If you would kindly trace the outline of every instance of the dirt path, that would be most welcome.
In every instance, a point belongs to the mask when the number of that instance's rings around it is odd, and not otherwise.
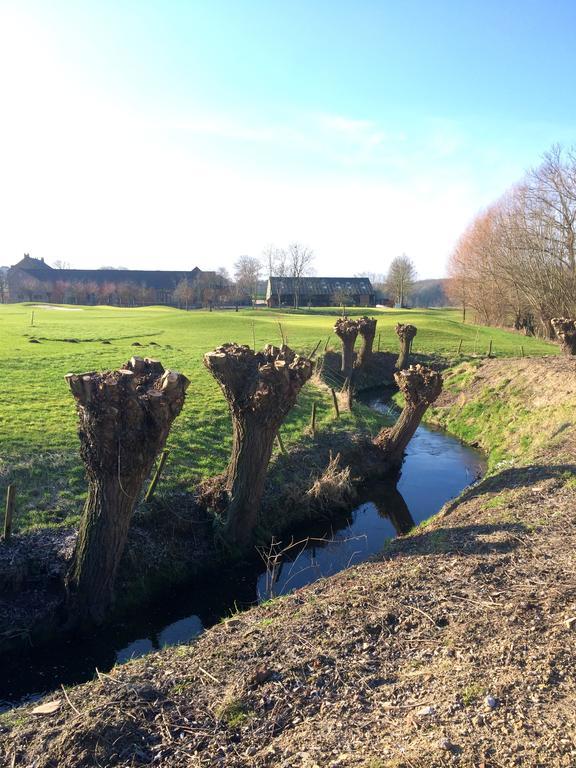
[[[529,465],[509,461],[417,533],[393,542],[378,561],[362,565],[233,618],[205,633],[195,644],[166,650],[116,669],[93,682],[51,697],[61,702],[54,714],[34,715],[30,705],[1,718],[2,765],[43,767],[116,766],[248,766],[277,768],[359,766],[364,768],[458,766],[576,766],[576,466],[569,462],[574,423],[541,442]],[[546,414],[554,421],[553,400],[576,415],[574,362],[547,359],[536,361],[490,361],[466,381],[466,395],[453,385],[441,404],[448,414],[486,395],[487,384],[506,398],[508,388],[532,404],[529,418],[541,407],[541,431],[547,431]],[[501,418],[496,413],[486,409],[485,418]]]

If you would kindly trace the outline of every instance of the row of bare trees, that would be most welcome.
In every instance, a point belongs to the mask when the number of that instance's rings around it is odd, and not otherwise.
[[[524,179],[475,218],[461,237],[450,259],[448,289],[451,299],[462,307],[464,318],[470,309],[477,320],[488,325],[512,325],[528,334],[537,333],[551,339],[554,334],[551,318],[559,316],[576,317],[576,151],[556,145],[547,153],[538,167],[528,172]]]
[[[165,370],[158,361],[135,357],[118,370],[101,373],[68,374],[66,378],[77,405],[81,454],[88,475],[88,494],[79,529],[75,551],[66,579],[70,627],[99,624],[106,618],[112,602],[117,571],[126,544],[133,511],[158,453],[164,447],[172,424],[184,405],[188,379],[180,373]],[[204,364],[221,387],[230,411],[232,423],[232,449],[227,471],[217,480],[217,497],[225,497],[223,540],[234,549],[245,550],[253,541],[273,447],[282,423],[296,403],[299,392],[312,375],[313,365],[310,357],[299,355],[284,344],[280,347],[268,345],[260,352],[229,342],[204,355]],[[396,380],[405,397],[405,407],[395,427],[383,429],[375,439],[351,440],[348,457],[344,450],[343,461],[351,466],[356,462],[354,477],[380,476],[400,465],[405,448],[427,407],[438,397],[442,387],[441,375],[417,365],[396,374]],[[362,335],[363,345],[359,359],[365,363],[371,355],[377,321],[363,317],[347,330]]]

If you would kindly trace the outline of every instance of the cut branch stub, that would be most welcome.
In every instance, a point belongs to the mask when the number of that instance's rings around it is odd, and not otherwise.
[[[226,489],[229,497],[225,534],[230,543],[242,549],[250,543],[256,523],[264,489],[267,469],[278,429],[295,403],[299,392],[312,373],[311,361],[299,356],[287,346],[277,347],[269,345],[258,354],[245,345],[225,344],[204,356],[204,363],[219,384],[229,405],[232,417],[233,435],[232,453],[226,475]]]
[[[576,320],[569,318],[552,318],[551,323],[555,333],[559,341],[564,354],[570,356],[576,355]]]
[[[412,342],[417,333],[417,329],[414,325],[398,323],[395,329],[400,341],[400,351],[396,366],[397,369],[402,370],[407,367]]]
[[[124,549],[132,513],[144,482],[152,468],[155,458],[165,444],[173,421],[180,412],[184,402],[188,379],[179,373],[165,370],[159,361],[134,357],[120,369],[101,373],[69,374],[65,377],[76,400],[79,419],[80,452],[87,471],[89,486],[73,559],[67,576],[70,622],[83,625],[102,622],[112,602],[114,582],[118,565]]]
[[[373,318],[368,318],[366,315],[357,320],[358,331],[362,339],[362,342],[356,363],[358,368],[363,368],[367,366],[372,356],[374,339],[375,337],[377,320]]]
[[[334,330],[336,334],[342,341],[342,362],[341,369],[343,374],[347,379],[351,374],[353,369],[354,359],[354,347],[359,330],[358,322],[343,316],[337,320],[334,326]]]
[[[420,365],[416,365],[395,374],[395,379],[405,399],[405,405],[395,424],[390,428],[383,428],[374,440],[374,444],[382,450],[383,456],[392,466],[401,464],[404,453],[408,444],[412,438],[427,408],[438,398],[442,390],[443,380],[441,374],[437,372]]]

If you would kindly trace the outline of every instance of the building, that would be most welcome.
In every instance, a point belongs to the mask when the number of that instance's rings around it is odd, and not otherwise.
[[[365,277],[304,277],[299,279],[288,277],[269,277],[266,292],[266,301],[269,307],[286,306],[339,306],[343,305],[352,306],[375,306],[375,292],[369,279]]]
[[[215,272],[202,271],[197,267],[189,271],[178,271],[110,269],[83,270],[75,269],[55,269],[46,264],[43,259],[35,259],[26,254],[21,261],[9,268],[6,276],[8,301],[12,302],[27,301],[36,301],[57,303],[106,304],[126,306],[139,306],[153,304],[161,304],[184,307],[219,305],[228,294],[228,282]]]

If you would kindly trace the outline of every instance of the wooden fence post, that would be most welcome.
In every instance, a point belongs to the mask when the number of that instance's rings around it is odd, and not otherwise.
[[[335,391],[334,388],[331,388],[332,397],[333,399],[334,409],[336,414],[336,418],[339,418],[340,414],[337,396]]]
[[[522,344],[520,348],[521,350],[521,357],[524,357],[524,348]]]
[[[169,453],[168,449],[162,451],[161,457],[157,468],[144,499],[145,504],[146,503],[150,502],[153,496],[154,492],[159,480],[165,463]]]
[[[313,402],[312,406],[311,421],[311,429],[312,435],[315,435],[316,425],[317,403]]]
[[[492,344],[493,344],[492,340],[490,340],[489,345],[488,353],[488,357],[492,357]]]
[[[461,353],[463,341],[463,339],[460,339],[458,347],[457,354],[460,355]]]
[[[11,538],[13,517],[15,502],[16,488],[15,484],[10,484],[7,489],[6,503],[4,527],[4,540],[7,541]]]

